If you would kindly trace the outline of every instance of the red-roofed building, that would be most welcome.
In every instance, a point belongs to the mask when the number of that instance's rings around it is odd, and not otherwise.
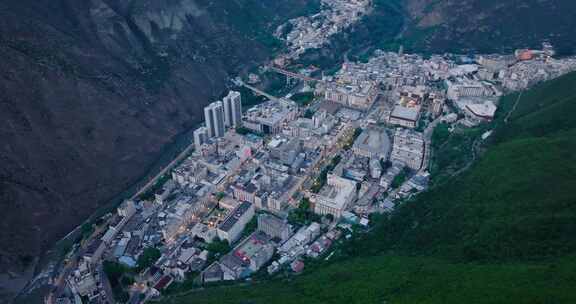
[[[292,271],[299,273],[303,271],[305,264],[301,260],[297,260],[293,262],[292,262],[290,266],[291,266]]]
[[[163,276],[154,287],[154,289],[159,290],[159,291],[164,289],[170,285],[173,281],[173,279],[171,276],[167,275]]]

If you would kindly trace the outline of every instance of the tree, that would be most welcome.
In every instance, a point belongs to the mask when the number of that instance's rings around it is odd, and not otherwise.
[[[306,111],[303,116],[305,118],[312,118],[314,116],[315,112],[309,109],[307,110]]]
[[[325,217],[329,222],[333,222],[334,220],[334,216],[331,214],[326,214]]]
[[[134,278],[133,278],[129,276],[123,276],[121,280],[122,285],[125,286],[129,286],[133,284],[134,282]]]
[[[223,199],[226,195],[224,192],[219,192],[216,194],[216,198],[218,202],[219,201]]]
[[[390,187],[394,189],[399,187],[406,181],[410,174],[410,169],[405,167],[393,180]]]
[[[94,230],[93,225],[90,223],[84,223],[81,227],[81,232],[82,238],[86,238],[91,235]]]
[[[116,301],[123,303],[127,302],[129,298],[129,294],[123,289],[122,284],[123,278],[129,270],[129,269],[121,264],[115,262],[109,261],[104,261],[103,265],[103,269],[108,278]]]
[[[145,269],[151,266],[160,258],[161,254],[161,253],[158,249],[153,247],[148,247],[150,248],[145,248],[143,252],[138,258],[137,265],[138,263],[138,268],[140,271]]]
[[[291,210],[288,217],[288,221],[293,224],[305,225],[311,222],[315,221],[317,222],[321,220],[320,216],[312,212],[311,205],[310,201],[306,198],[301,200],[298,208]]]
[[[392,165],[390,161],[385,161],[384,159],[380,159],[380,165],[382,169],[382,172],[386,172],[391,166]]]
[[[208,245],[206,249],[214,254],[219,256],[228,253],[231,249],[230,245],[227,240],[225,240],[215,239],[212,243],[208,244]]]
[[[103,269],[111,283],[118,282],[119,282],[120,278],[129,270],[126,267],[121,264],[115,262],[109,261],[104,261],[103,265]]]
[[[312,92],[301,92],[294,94],[291,98],[291,100],[295,101],[297,103],[302,106],[306,106],[310,104],[314,99],[314,93]]]
[[[344,150],[350,150],[352,147],[356,139],[359,137],[363,130],[360,127],[355,129],[353,134],[352,135],[348,140],[344,146]]]
[[[242,135],[246,135],[250,133],[250,130],[244,127],[240,127],[236,128],[236,133]]]
[[[243,231],[242,235],[245,236],[251,234],[258,229],[257,217],[253,217],[246,225]]]

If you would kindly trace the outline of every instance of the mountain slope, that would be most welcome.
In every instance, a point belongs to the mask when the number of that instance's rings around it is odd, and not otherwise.
[[[515,48],[532,47],[539,47],[542,40],[548,40],[554,44],[561,53],[573,52],[576,39],[574,32],[576,21],[573,17],[576,13],[576,2],[569,0],[465,0],[461,1],[449,0],[430,1],[426,0],[405,0],[407,11],[411,18],[411,25],[405,34],[407,46],[411,48],[424,49],[433,52],[488,52],[509,51]]]
[[[0,225],[0,271],[27,263],[86,218],[100,205],[125,189],[145,173],[164,148],[179,134],[188,130],[201,119],[200,108],[224,90],[227,78],[243,68],[263,60],[272,53],[277,44],[270,34],[277,23],[316,8],[317,1],[262,1],[248,0],[226,1],[188,0],[137,1],[133,0],[23,0],[0,2],[0,95],[0,200],[4,215]]]
[[[476,303],[573,303],[576,299],[576,293],[573,289],[576,279],[572,274],[575,269],[576,242],[573,237],[576,232],[576,159],[576,72],[541,85],[525,93],[506,124],[503,120],[505,111],[513,108],[517,95],[504,97],[503,106],[487,151],[469,171],[401,206],[388,218],[380,218],[370,233],[361,235],[337,251],[331,260],[308,268],[303,275],[237,287],[213,287],[184,296],[165,299],[165,303],[187,303],[191,298],[196,303]]]

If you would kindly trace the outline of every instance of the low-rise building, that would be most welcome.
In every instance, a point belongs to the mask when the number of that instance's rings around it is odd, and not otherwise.
[[[90,299],[97,295],[98,290],[97,283],[96,279],[92,271],[91,266],[88,262],[82,260],[78,267],[73,273],[68,282],[74,291],[82,297],[87,297]]]
[[[425,150],[425,142],[422,133],[417,132],[405,129],[397,129],[394,138],[394,143],[390,160],[393,162],[401,163],[414,170],[419,170],[423,165]]]
[[[335,84],[327,86],[325,93],[325,99],[334,102],[341,104],[345,106],[363,110],[369,109],[374,102],[379,92],[378,85],[372,82],[367,82],[357,85],[350,85],[344,86]]]
[[[273,238],[278,238],[282,242],[286,241],[292,234],[292,228],[290,224],[288,224],[287,220],[284,220],[272,215],[268,214],[262,214],[258,216],[258,230],[264,233]]]
[[[466,105],[466,109],[471,113],[474,118],[481,120],[488,120],[488,121],[493,119],[497,108],[492,101],[486,101],[486,102],[478,104],[470,104]]]
[[[235,209],[231,211],[223,222],[219,225],[217,230],[218,236],[221,240],[227,240],[231,244],[237,241],[246,225],[253,217],[255,213],[254,205],[248,202],[241,202]]]
[[[276,134],[281,132],[284,124],[290,121],[295,120],[298,115],[298,106],[293,102],[286,100],[281,100],[277,101],[269,101],[251,108],[247,111],[243,121],[243,126],[246,128],[258,133],[267,134]]]
[[[333,174],[328,174],[327,183],[320,191],[318,194],[314,195],[314,212],[321,215],[331,214],[336,218],[340,218],[343,212],[356,198],[356,182]]]
[[[200,239],[207,243],[212,243],[217,236],[218,236],[216,227],[211,227],[203,223],[197,223],[192,229],[190,233],[192,237],[195,237]]]
[[[269,237],[262,233],[256,233],[253,234],[239,245],[231,252],[222,257],[219,261],[209,266],[202,274],[202,278],[205,283],[214,282],[224,280],[236,280],[245,278],[257,271],[271,259],[274,253],[274,247],[269,241]]]
[[[410,107],[406,107],[398,105],[399,106],[395,106],[389,117],[389,124],[397,125],[408,128],[415,128],[419,119],[420,111],[420,107],[418,106]]]
[[[353,148],[354,153],[358,155],[364,156],[369,158],[373,158],[387,160],[391,149],[391,144],[389,136],[383,128],[369,127],[362,132],[358,137],[354,143]]]
[[[128,201],[124,201],[117,209],[118,216],[127,217],[129,218],[136,213],[136,206],[135,202],[131,200],[126,200]]]
[[[205,283],[211,283],[218,282],[224,280],[224,273],[221,266],[219,262],[215,262],[212,264],[203,271],[201,276],[202,278],[202,282]]]
[[[304,226],[299,229],[294,235],[278,248],[279,252],[297,255],[292,253],[297,252],[305,253],[303,247],[311,242],[320,235],[320,224],[313,222],[308,226]]]

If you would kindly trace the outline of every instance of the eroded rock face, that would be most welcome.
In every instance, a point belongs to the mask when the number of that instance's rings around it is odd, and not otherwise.
[[[260,27],[268,25],[242,10],[253,10],[255,5],[269,15],[262,19],[270,21],[287,17],[307,1],[278,0],[274,2],[182,0],[19,0],[0,2],[0,136],[0,199],[2,210],[0,225],[0,270],[18,267],[47,248],[85,219],[101,204],[124,189],[141,176],[175,135],[190,128],[201,119],[201,108],[224,90],[226,77],[244,66],[265,59],[269,51],[254,39],[250,39],[251,32],[238,28],[237,18]],[[290,10],[273,9],[277,5],[294,8]]]
[[[419,0],[406,0],[406,9],[412,20],[412,28],[407,32],[406,39],[416,44],[417,49],[435,52],[501,52],[526,47],[538,47],[545,40],[552,43],[562,52],[574,51],[576,40],[573,29],[576,25],[576,21],[573,17],[576,13],[576,2],[571,0],[445,0],[438,1]]]

